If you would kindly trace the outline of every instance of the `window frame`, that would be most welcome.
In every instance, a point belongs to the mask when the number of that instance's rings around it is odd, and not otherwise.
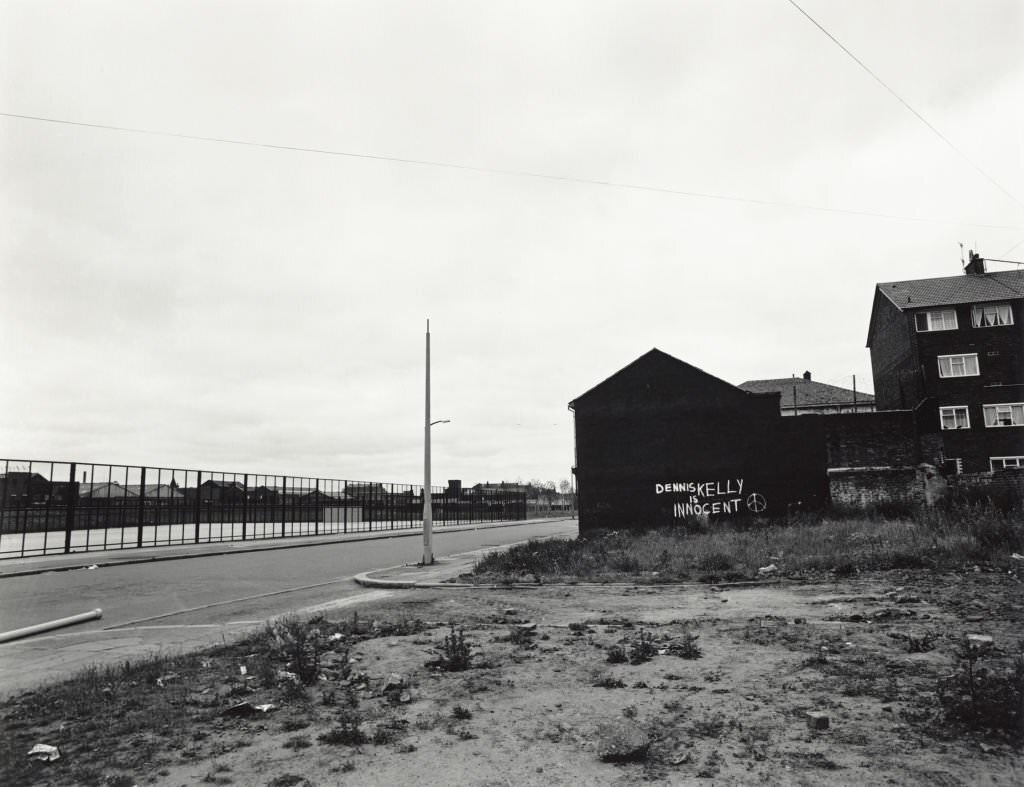
[[[983,417],[986,428],[1003,428],[1024,427],[1024,402],[1010,402],[1006,403],[982,404]],[[1010,423],[998,423],[998,412],[999,408],[1006,408],[1010,410]],[[989,423],[988,412],[993,411],[995,416],[994,423]],[[1014,423],[1014,410],[1019,408],[1020,416],[1018,420]]]
[[[1012,305],[1008,302],[999,302],[997,303],[991,303],[972,305],[971,310],[971,323],[973,328],[1005,327],[1014,325],[1014,319]],[[997,322],[986,325],[980,319],[984,314],[985,308],[992,309],[996,309],[1005,308],[1009,318],[1009,322]],[[998,319],[998,310],[996,315]]]
[[[950,406],[939,406],[940,426],[940,430],[945,431],[968,430],[971,428],[970,420],[969,405],[952,405]],[[962,426],[958,424],[958,411],[962,412],[966,423]],[[955,426],[946,426],[945,419],[947,415],[952,416]]]
[[[940,379],[947,379],[967,377],[980,376],[980,364],[978,360],[978,353],[961,353],[959,354],[941,355],[937,356],[937,362]],[[953,374],[953,364],[951,360],[955,358],[963,359],[964,374]],[[967,372],[967,359],[973,358],[976,371],[972,373]],[[945,359],[950,359],[950,374],[944,374],[942,361]]]
[[[916,332],[935,332],[951,330],[957,330],[959,327],[956,309],[943,309],[918,312],[914,314]],[[941,315],[942,327],[934,327],[933,315]],[[922,328],[919,318],[923,316],[925,318],[926,328]],[[947,325],[947,316],[952,314],[952,326]]]
[[[1015,469],[1024,468],[1024,455],[1013,456],[990,457],[990,471],[995,471],[1009,469]],[[1005,463],[1006,460],[1014,460],[1015,464],[1007,466]],[[1004,463],[998,468],[994,467],[997,461]]]

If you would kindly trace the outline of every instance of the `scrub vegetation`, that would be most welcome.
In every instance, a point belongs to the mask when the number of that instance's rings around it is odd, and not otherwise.
[[[952,572],[894,570],[823,582],[750,587],[642,585],[421,590],[361,608],[359,616],[340,620],[292,616],[217,648],[90,669],[66,680],[0,701],[0,785],[31,785],[388,785],[408,783],[410,773],[424,786],[590,784],[623,787],[713,779],[724,784],[1022,784],[1024,673],[1022,584],[1009,572],[971,569]],[[61,758],[45,763],[28,755],[40,743],[58,747]]]
[[[679,526],[641,531],[604,531],[569,540],[536,541],[483,557],[472,574],[460,578],[464,581],[509,583],[580,582],[620,582],[667,583],[691,581],[716,582],[740,581],[771,577],[814,579],[827,575],[852,576],[865,571],[896,569],[946,569],[972,564],[1011,569],[1012,554],[1024,551],[1024,512],[979,503],[913,511],[880,511],[870,515],[800,514],[781,519],[749,519],[730,521],[683,520]]]

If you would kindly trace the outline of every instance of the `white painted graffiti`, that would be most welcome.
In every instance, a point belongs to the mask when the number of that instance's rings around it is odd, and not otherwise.
[[[744,478],[731,478],[721,480],[705,481],[655,482],[655,495],[667,494],[688,495],[688,500],[673,502],[673,515],[677,518],[739,513],[744,505],[751,513],[761,513],[767,509],[766,497],[757,492],[750,492],[744,497]]]

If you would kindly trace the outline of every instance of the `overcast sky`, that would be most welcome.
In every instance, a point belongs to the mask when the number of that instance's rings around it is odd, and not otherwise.
[[[453,420],[434,428],[434,480],[567,479],[573,460],[570,400],[655,346],[732,383],[811,371],[816,380],[871,390],[867,324],[875,282],[960,274],[959,241],[987,256],[1024,259],[1024,5],[1018,0],[799,0],[801,6],[945,137],[932,131],[786,0],[459,2],[248,2],[4,0],[0,5],[0,113],[348,154],[334,155],[103,129],[0,116],[0,456],[408,482],[422,480],[424,320],[432,320],[433,417]]]

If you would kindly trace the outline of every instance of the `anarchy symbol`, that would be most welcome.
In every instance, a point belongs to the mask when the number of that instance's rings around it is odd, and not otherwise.
[[[759,493],[756,492],[749,495],[746,500],[746,504],[749,510],[754,513],[760,513],[766,510],[767,505],[765,497]]]

